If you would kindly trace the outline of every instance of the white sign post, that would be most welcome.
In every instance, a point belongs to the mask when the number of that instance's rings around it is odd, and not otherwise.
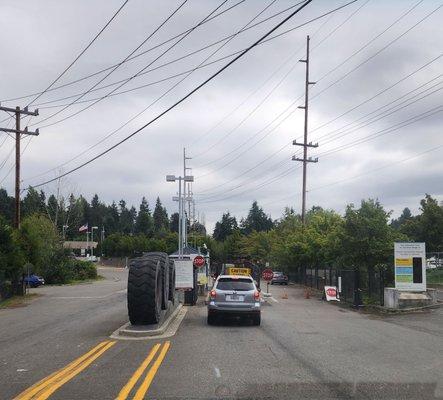
[[[399,242],[394,244],[395,270],[395,289],[402,291],[426,291],[426,256],[425,243],[417,243]]]
[[[175,260],[174,263],[175,263],[176,285],[175,284],[176,289],[194,289],[193,269],[194,269],[192,260]]]

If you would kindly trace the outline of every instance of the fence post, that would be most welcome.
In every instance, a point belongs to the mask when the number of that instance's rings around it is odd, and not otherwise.
[[[354,306],[357,307],[361,306],[362,304],[361,294],[360,283],[360,273],[358,269],[356,270],[354,270]]]
[[[380,289],[380,305],[383,306],[384,306],[384,281],[385,283],[384,277],[384,273],[385,273],[384,269],[380,269],[380,285],[379,283]]]

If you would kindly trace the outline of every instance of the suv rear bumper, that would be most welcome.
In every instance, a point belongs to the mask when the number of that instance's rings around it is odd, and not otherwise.
[[[244,306],[238,307],[232,306],[228,306],[213,304],[210,302],[207,307],[208,311],[208,314],[226,313],[229,314],[247,314],[260,313],[261,307],[259,302],[251,304],[251,305],[246,307]]]
[[[208,308],[208,315],[229,315],[260,315],[261,311],[260,308],[256,309],[245,309],[241,310],[237,309],[212,309]]]

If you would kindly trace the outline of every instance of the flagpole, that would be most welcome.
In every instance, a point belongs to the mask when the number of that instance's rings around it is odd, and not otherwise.
[[[87,244],[86,251],[86,257],[88,257],[89,245],[89,232],[87,228],[86,231],[86,237],[87,241],[86,239]]]

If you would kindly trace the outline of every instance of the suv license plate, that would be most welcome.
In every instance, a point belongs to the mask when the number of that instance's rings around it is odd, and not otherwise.
[[[226,300],[229,301],[236,301],[243,302],[244,300],[244,296],[242,295],[226,295]]]

